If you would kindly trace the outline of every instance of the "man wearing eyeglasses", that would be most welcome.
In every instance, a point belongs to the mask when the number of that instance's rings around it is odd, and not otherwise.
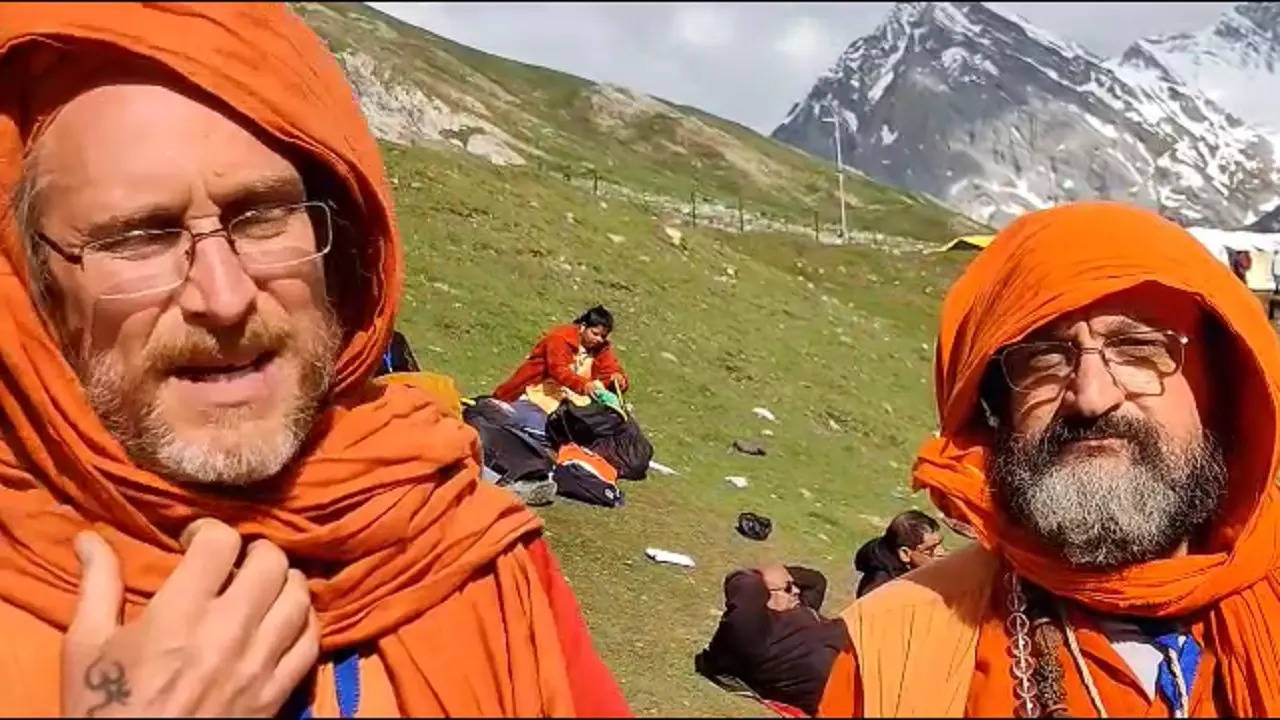
[[[695,669],[710,678],[727,675],[739,679],[763,698],[784,702],[810,714],[814,712],[832,662],[844,641],[845,631],[841,620],[824,618],[820,613],[827,582],[820,572],[808,568],[775,564],[731,573],[724,581],[725,610],[708,647],[695,657]]]
[[[860,597],[896,578],[946,555],[939,524],[927,514],[917,510],[907,510],[894,517],[882,534],[865,542],[855,554],[854,568],[860,575],[855,596]]]
[[[339,67],[322,42],[284,4],[5,4],[0,12],[0,188],[7,202],[0,233],[0,629],[0,679],[5,713],[33,716],[539,716],[627,714],[626,703],[592,648],[575,601],[541,535],[541,522],[504,491],[480,482],[477,436],[428,393],[411,384],[369,382],[391,336],[405,269],[380,154]]]
[[[1276,421],[1280,418],[1280,345],[1256,299],[1184,230],[1146,210],[1111,203],[1081,203],[1030,214],[1007,226],[954,284],[943,306],[935,366],[941,432],[921,447],[912,476],[945,514],[973,528],[978,542],[881,587],[845,610],[850,646],[836,661],[821,704],[822,715],[919,716],[1257,716],[1280,712],[1280,643],[1274,630],[1280,617],[1280,489],[1274,480],[1280,460]]]

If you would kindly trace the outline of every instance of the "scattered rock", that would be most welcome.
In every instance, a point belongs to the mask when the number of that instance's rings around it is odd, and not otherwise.
[[[773,431],[769,429],[765,428],[760,431],[761,435],[767,437],[773,437],[774,435]]]
[[[645,553],[647,557],[656,562],[668,564],[673,564],[691,568],[696,566],[693,559],[687,555],[657,548],[646,548]]]
[[[607,238],[616,244],[621,244],[625,243],[626,238],[621,235],[613,233],[608,233]]]
[[[752,409],[752,412],[761,418],[773,422],[777,422],[776,416],[768,409],[761,407],[757,407]]]
[[[664,351],[660,353],[660,357],[674,363],[679,363],[678,359],[673,354]]]
[[[600,209],[604,210],[608,209],[608,203],[604,201],[600,201],[599,204]]]
[[[677,471],[656,461],[651,460],[648,467],[650,469],[667,476],[678,475]]]
[[[725,274],[729,277],[736,277],[736,269],[732,266],[726,266],[725,270]]]
[[[842,427],[829,417],[827,421],[829,429],[835,432],[842,432]]]
[[[882,529],[887,525],[887,521],[877,516],[866,514],[860,514],[857,516],[877,528]]]
[[[663,230],[670,243],[676,247],[682,247],[683,233],[679,230],[670,226],[664,226]]]
[[[746,440],[739,439],[733,442],[733,448],[739,452],[746,455],[763,457],[767,455],[767,451],[762,445]]]
[[[740,489],[748,486],[749,482],[747,478],[742,476],[726,476],[724,479],[731,484]]]
[[[573,212],[566,212],[565,217],[566,221],[572,224],[576,222],[576,218]]]
[[[804,488],[799,488],[800,494],[807,500],[812,499],[813,495],[810,491]]]

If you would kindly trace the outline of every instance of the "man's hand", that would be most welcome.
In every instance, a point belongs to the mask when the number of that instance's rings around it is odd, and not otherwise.
[[[614,373],[609,378],[609,386],[611,389],[626,390],[626,379],[624,375],[620,373]]]
[[[234,567],[242,547],[238,532],[218,520],[202,519],[191,524],[182,535],[185,556],[136,621],[120,625],[123,588],[118,559],[109,545],[98,534],[86,531],[77,536],[75,546],[83,568],[77,612],[63,642],[61,694],[63,716],[273,716],[317,661],[320,630],[303,573],[289,568],[284,552],[266,539],[251,542],[238,569]]]

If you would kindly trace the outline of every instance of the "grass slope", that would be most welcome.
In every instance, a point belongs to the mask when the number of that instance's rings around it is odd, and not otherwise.
[[[543,329],[599,301],[612,308],[618,320],[615,342],[635,384],[637,414],[657,449],[657,459],[681,473],[625,485],[627,506],[613,511],[562,501],[543,511],[552,544],[583,607],[598,648],[638,713],[649,715],[752,714],[760,708],[717,690],[692,672],[692,656],[711,637],[721,606],[721,577],[735,567],[768,561],[798,562],[818,567],[829,577],[828,611],[836,611],[853,595],[852,551],[897,510],[927,502],[906,492],[907,470],[917,445],[935,427],[928,385],[937,300],[967,255],[899,256],[860,248],[819,246],[792,236],[738,235],[686,228],[683,247],[673,246],[661,231],[662,223],[639,206],[613,200],[603,205],[588,192],[528,169],[502,168],[457,152],[387,146],[385,150],[407,247],[408,285],[400,322],[424,366],[454,375],[468,394],[486,393],[520,361]],[[776,529],[763,544],[746,540],[734,532],[735,516],[746,509],[770,516]],[[693,571],[651,563],[642,554],[648,545],[689,553],[699,562]],[[763,441],[770,453],[762,459],[737,455],[728,448],[737,437]],[[758,405],[772,410],[779,423],[767,423],[750,412]],[[751,484],[738,490],[722,478],[745,474]]]

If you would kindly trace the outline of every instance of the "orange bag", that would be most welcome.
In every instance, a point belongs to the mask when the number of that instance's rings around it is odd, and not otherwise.
[[[618,507],[624,503],[623,493],[618,486],[618,471],[604,458],[579,445],[568,443],[559,449],[552,478],[557,484],[557,494],[587,503],[609,507]]]
[[[616,486],[618,482],[618,472],[607,460],[591,451],[578,445],[570,443],[560,447],[557,456],[557,465],[576,463],[584,465],[602,480]]]

